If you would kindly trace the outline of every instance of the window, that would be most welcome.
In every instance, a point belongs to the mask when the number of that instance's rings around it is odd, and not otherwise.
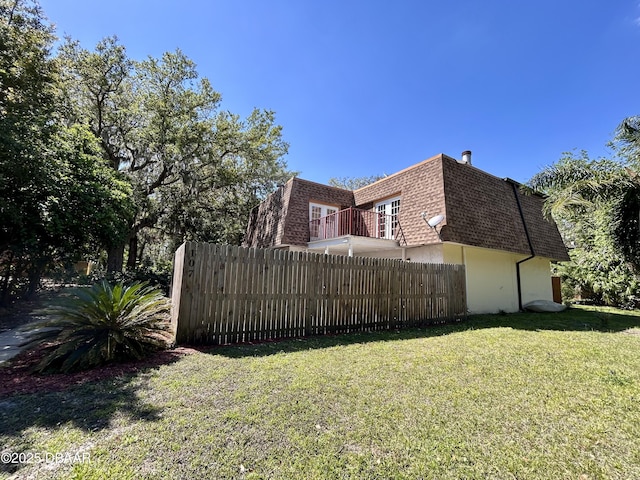
[[[377,214],[377,228],[378,238],[391,239],[395,239],[398,233],[399,226],[400,198],[396,197],[379,202],[375,204],[375,210]]]
[[[309,203],[310,239],[313,240],[332,238],[337,237],[337,224],[338,208],[321,204]]]

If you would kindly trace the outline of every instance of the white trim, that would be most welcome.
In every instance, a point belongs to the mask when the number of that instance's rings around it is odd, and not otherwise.
[[[379,201],[374,204],[374,212],[389,216],[395,216],[392,225],[382,224],[378,224],[376,227],[377,231],[377,235],[379,238],[394,239],[398,225],[398,219],[401,203],[401,196],[395,196]],[[394,213],[394,203],[397,203],[397,212]]]
[[[315,226],[310,223],[314,220],[318,220],[329,215],[337,214],[339,211],[339,206],[322,204],[321,203],[309,202],[309,215],[310,235],[310,239],[326,238],[327,236],[332,237],[337,236],[337,228],[338,224],[336,215],[330,218],[326,224],[321,224],[318,222]],[[315,207],[317,214],[319,209],[319,216],[315,218],[313,215]]]

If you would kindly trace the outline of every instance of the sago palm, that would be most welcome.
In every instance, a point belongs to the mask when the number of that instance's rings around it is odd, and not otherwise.
[[[48,319],[31,326],[27,348],[45,348],[46,354],[35,370],[41,372],[61,371],[66,372],[87,369],[109,362],[133,359],[140,359],[149,353],[165,347],[172,341],[169,318],[170,303],[160,291],[141,282],[127,287],[121,284],[112,286],[105,282],[88,289],[79,289],[75,297],[63,304],[49,309]]]

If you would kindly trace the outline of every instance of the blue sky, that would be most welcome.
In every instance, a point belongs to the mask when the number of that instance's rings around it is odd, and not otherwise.
[[[473,150],[473,165],[495,175],[526,181],[543,167],[558,160],[563,152],[586,149],[592,157],[612,155],[606,145],[623,117],[640,114],[640,2],[636,0],[540,0],[533,2],[506,0],[421,0],[325,0],[320,2],[284,0],[136,0],[100,2],[75,0],[40,0],[45,13],[57,27],[58,36],[69,35],[91,49],[103,37],[116,34],[133,59],[142,59],[180,48],[223,96],[222,108],[246,116],[255,107],[274,110],[290,147],[287,164],[304,178],[323,183],[331,177],[390,174],[441,152],[457,158],[464,149]]]

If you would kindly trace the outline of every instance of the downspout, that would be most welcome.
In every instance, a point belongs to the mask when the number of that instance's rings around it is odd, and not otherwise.
[[[530,256],[521,260],[516,262],[517,287],[518,295],[518,307],[521,312],[523,309],[522,296],[521,273],[520,267],[522,263],[526,262],[532,259],[536,256],[523,212],[519,196],[516,182],[510,179],[505,179],[512,185],[514,194],[523,226],[529,247],[530,251]]]

